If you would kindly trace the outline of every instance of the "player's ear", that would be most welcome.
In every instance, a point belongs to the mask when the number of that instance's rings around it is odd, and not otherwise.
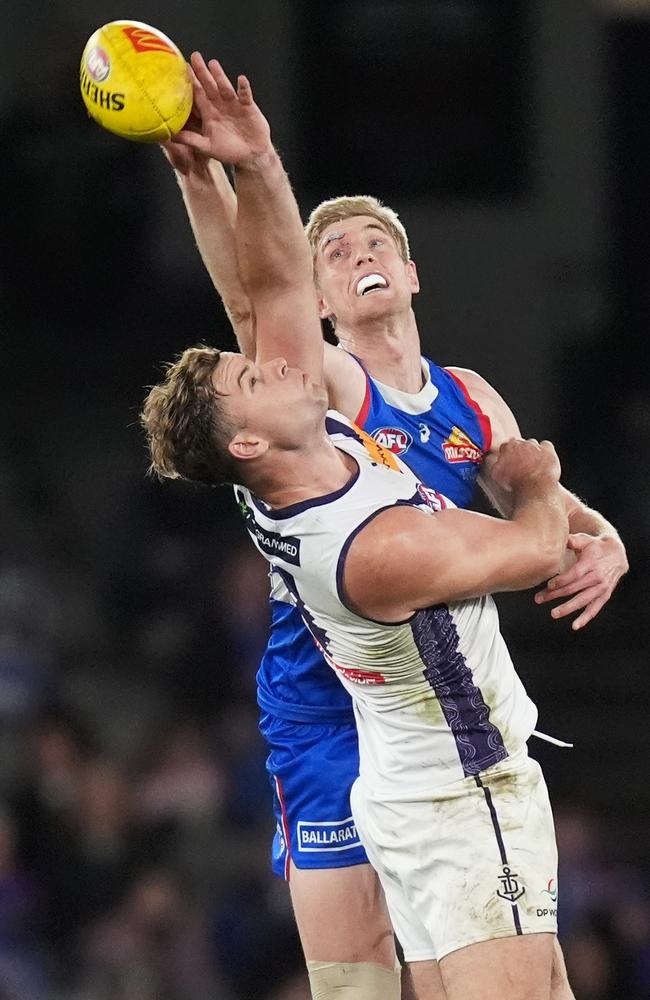
[[[410,287],[413,294],[417,294],[420,289],[420,285],[416,266],[414,261],[409,259],[407,263],[407,274]]]
[[[321,319],[328,319],[334,317],[334,313],[332,309],[328,304],[326,299],[320,291],[318,291],[318,301],[319,315]]]
[[[266,439],[255,436],[245,432],[240,432],[228,443],[228,449],[231,455],[238,460],[245,461],[258,458],[265,454],[269,447],[269,443]]]

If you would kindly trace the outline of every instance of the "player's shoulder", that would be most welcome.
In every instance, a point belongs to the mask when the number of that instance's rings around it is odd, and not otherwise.
[[[450,365],[446,370],[462,385],[467,396],[480,410],[483,415],[489,420],[492,432],[491,436],[492,448],[497,447],[503,440],[520,435],[518,424],[514,414],[505,400],[489,381],[474,370]]]
[[[353,419],[357,416],[362,408],[367,388],[367,377],[365,369],[353,355],[344,349],[326,343],[324,352],[323,375],[328,392],[330,406],[334,407],[340,412]]]

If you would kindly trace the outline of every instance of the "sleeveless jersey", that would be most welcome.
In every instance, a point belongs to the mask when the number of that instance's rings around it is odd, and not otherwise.
[[[385,798],[415,798],[429,794],[434,788],[480,772],[520,750],[534,728],[537,712],[515,671],[500,631],[496,607],[491,596],[418,610],[407,622],[387,625],[360,617],[347,607],[342,584],[347,550],[358,533],[377,513],[399,504],[420,508],[423,516],[436,516],[436,511],[452,504],[440,494],[422,485],[406,466],[333,411],[328,417],[328,431],[337,447],[353,457],[359,469],[339,491],[282,509],[271,509],[242,487],[235,488],[253,541],[282,580],[327,661],[353,698],[361,758],[360,775],[367,789]]]
[[[440,491],[461,508],[470,504],[481,461],[492,445],[489,421],[470,398],[462,382],[453,374],[422,357],[424,386],[417,394],[405,393],[373,380],[359,361],[366,375],[366,391],[363,404],[355,423],[391,452],[400,456],[422,482]],[[322,724],[354,721],[350,698],[328,668],[294,605],[288,601],[282,580],[272,578],[270,638],[257,675],[258,703],[263,712],[273,717],[301,723],[314,722]],[[266,730],[264,718],[260,728]]]

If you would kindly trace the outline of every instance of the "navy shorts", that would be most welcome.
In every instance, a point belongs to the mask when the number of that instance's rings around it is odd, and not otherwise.
[[[354,723],[334,725],[299,724],[267,716],[263,717],[261,728],[271,749],[266,764],[273,790],[274,806],[277,826],[272,848],[272,864],[274,873],[288,880],[290,860],[299,869],[339,868],[368,863],[368,858],[360,842],[352,816],[350,802],[350,790],[359,773],[358,737]]]

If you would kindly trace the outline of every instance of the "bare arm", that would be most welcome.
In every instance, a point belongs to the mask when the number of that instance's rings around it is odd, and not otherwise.
[[[570,533],[567,544],[568,550],[575,558],[567,559],[561,570],[534,599],[540,604],[565,597],[569,599],[551,610],[553,618],[561,618],[576,612],[580,612],[571,625],[574,630],[581,628],[594,618],[608,601],[619,581],[629,568],[625,547],[613,525],[564,487],[560,487],[562,499],[569,519]],[[497,510],[508,518],[512,512],[512,496],[507,488],[494,480],[491,470],[496,452],[503,441],[520,434],[517,422],[512,412],[500,395],[480,375],[465,369],[452,369],[465,385],[471,396],[490,419],[492,430],[492,450],[483,467],[479,480],[480,485]]]
[[[544,580],[557,569],[566,543],[568,523],[558,487],[559,463],[551,444],[517,440],[504,444],[493,472],[503,481],[509,478],[514,500],[512,520],[507,521],[461,510],[445,510],[432,516],[409,507],[392,508],[376,516],[354,539],[347,557],[344,578],[345,593],[351,607],[361,615],[386,622],[402,621],[418,609],[500,591],[525,589]]]
[[[194,236],[204,264],[221,299],[236,336],[240,350],[250,358],[254,358],[255,350],[254,327],[250,300],[242,284],[236,256],[235,231],[237,208],[235,193],[221,163],[205,157],[196,151],[171,139],[162,145],[166,156],[174,169]]]
[[[289,180],[271,141],[268,123],[255,103],[248,80],[240,75],[236,91],[215,59],[207,65],[197,52],[190,60],[202,92],[201,133],[184,130],[175,137],[177,142],[235,167],[238,204],[235,233],[239,273],[251,303],[255,326],[256,360],[260,362],[289,354],[297,365],[319,380],[322,375],[323,347],[315,288],[313,284],[311,255]],[[294,345],[300,336],[300,361],[296,360]]]

